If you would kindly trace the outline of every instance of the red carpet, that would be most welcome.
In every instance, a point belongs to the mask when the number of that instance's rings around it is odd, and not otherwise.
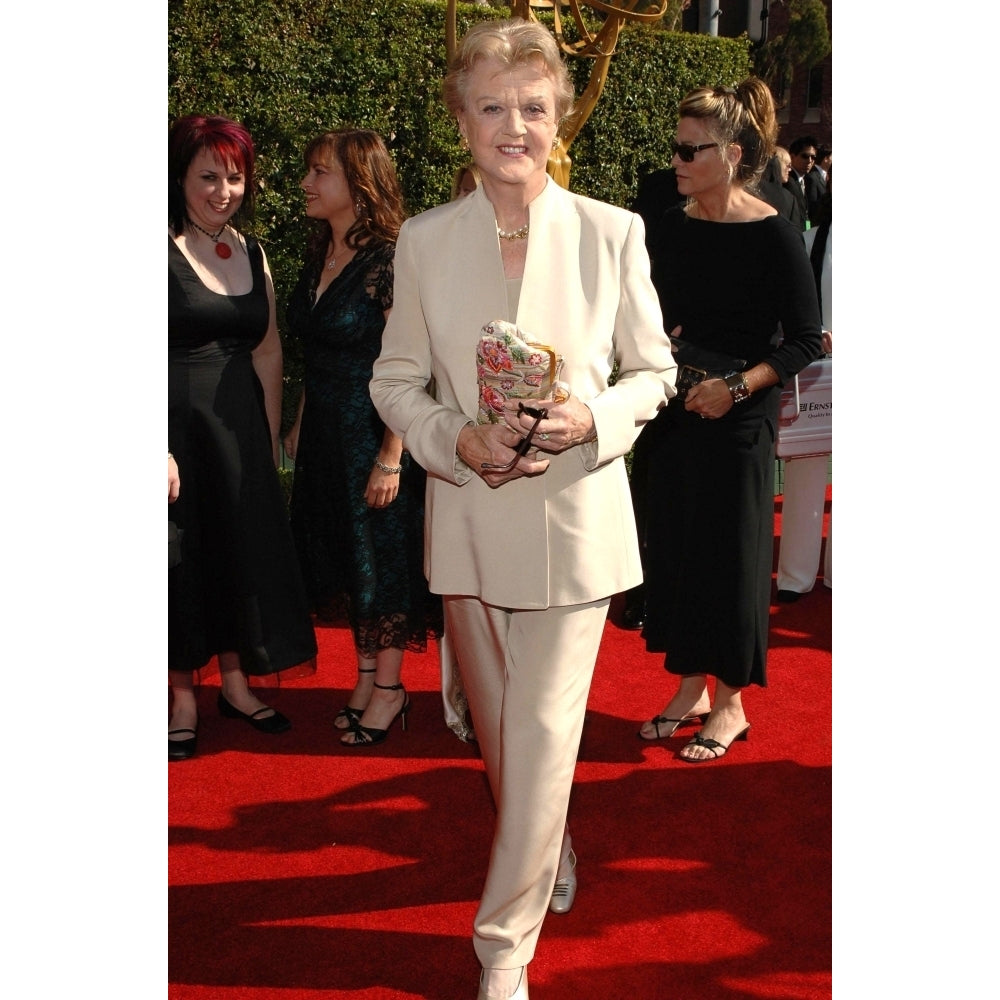
[[[330,723],[353,685],[353,653],[346,629],[323,628],[318,673],[262,693],[293,720],[293,731],[271,738],[217,714],[217,677],[205,681],[200,693],[199,757],[169,765],[169,997],[173,1000],[306,1000],[312,998],[474,1000],[478,967],[471,945],[471,925],[490,847],[492,808],[475,745],[462,743],[445,727],[438,687],[436,648],[404,659],[404,679],[413,701],[409,731],[395,727],[382,747],[358,752],[340,748]],[[548,915],[529,975],[532,1000],[828,1000],[831,994],[831,592],[820,584],[794,605],[773,605],[768,689],[751,688],[743,698],[752,727],[748,739],[715,764],[689,765],[675,758],[684,737],[648,744],[635,736],[639,723],[662,709],[671,685],[659,655],[647,654],[638,635],[609,622],[597,666],[570,813],[580,885],[575,907],[567,916]]]

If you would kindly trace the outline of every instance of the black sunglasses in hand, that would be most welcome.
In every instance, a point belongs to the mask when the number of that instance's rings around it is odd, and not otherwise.
[[[678,143],[672,140],[671,145],[672,153],[680,158],[683,162],[690,163],[694,161],[696,153],[706,149],[718,147],[718,143],[707,143],[698,145],[694,145],[689,143]]]
[[[541,420],[547,418],[547,409],[530,407],[518,402],[518,416],[525,413],[534,418],[534,422],[523,439],[517,444],[513,458],[507,464],[482,463],[481,468],[486,470],[503,472],[511,470],[530,448],[533,437]]]

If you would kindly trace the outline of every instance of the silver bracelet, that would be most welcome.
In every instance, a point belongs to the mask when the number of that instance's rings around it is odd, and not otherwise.
[[[376,457],[375,463],[378,468],[386,474],[392,475],[402,473],[402,465],[391,467],[384,464]]]
[[[738,373],[725,377],[724,381],[730,391],[734,405],[741,403],[750,399],[751,392],[747,384],[743,373]]]

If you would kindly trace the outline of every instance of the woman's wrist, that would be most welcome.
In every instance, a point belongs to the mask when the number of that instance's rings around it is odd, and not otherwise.
[[[385,464],[377,457],[375,459],[375,465],[384,473],[388,475],[400,474],[402,471],[402,464],[392,466]]]
[[[734,405],[749,400],[751,392],[743,373],[739,372],[733,375],[727,376],[724,380],[732,397]]]

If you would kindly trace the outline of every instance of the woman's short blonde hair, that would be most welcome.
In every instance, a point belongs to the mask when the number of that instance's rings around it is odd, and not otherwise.
[[[459,167],[454,174],[451,191],[451,201],[457,200],[462,195],[462,183],[467,173],[471,175],[477,188],[481,183],[481,178],[479,170],[475,163],[469,162]]]
[[[503,20],[478,22],[466,33],[459,44],[443,82],[443,98],[448,109],[455,115],[465,107],[469,78],[477,63],[483,59],[494,59],[506,67],[517,67],[537,61],[542,63],[545,71],[555,84],[557,121],[561,122],[573,107],[575,96],[573,85],[556,41],[548,29],[536,22],[517,17]]]
[[[720,147],[719,153],[724,157],[726,148],[733,144],[740,145],[742,153],[740,161],[731,171],[731,181],[752,188],[756,186],[775,149],[778,131],[774,102],[770,90],[763,81],[755,77],[749,77],[735,87],[698,88],[688,93],[680,103],[678,116],[699,119]]]

